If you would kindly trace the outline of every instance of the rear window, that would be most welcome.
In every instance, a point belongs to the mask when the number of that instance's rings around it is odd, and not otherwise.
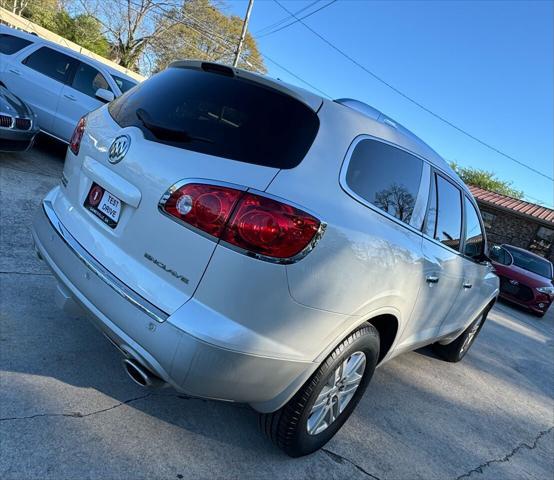
[[[7,34],[0,34],[0,53],[8,55],[11,55],[17,52],[31,44],[32,42],[28,40],[15,36]]]
[[[280,92],[240,78],[185,68],[174,67],[161,72],[109,104],[110,114],[121,127],[134,126],[141,129],[146,139],[197,152],[253,164],[283,169],[293,168],[300,163],[310,147],[318,131],[319,121],[316,113],[299,101]]]

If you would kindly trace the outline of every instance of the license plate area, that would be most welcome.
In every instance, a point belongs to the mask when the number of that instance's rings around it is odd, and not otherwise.
[[[120,217],[122,204],[121,200],[99,185],[95,183],[93,183],[85,200],[84,207],[92,213],[104,223],[111,228],[115,228],[117,225]]]

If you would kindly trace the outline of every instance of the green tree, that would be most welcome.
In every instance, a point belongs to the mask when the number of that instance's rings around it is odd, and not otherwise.
[[[512,182],[499,179],[494,172],[470,167],[462,167],[453,161],[450,165],[454,170],[466,184],[476,186],[480,188],[501,194],[507,195],[519,199],[524,198],[524,192],[516,189],[512,187]]]
[[[87,14],[81,14],[72,19],[71,35],[67,38],[89,50],[107,58],[110,54],[110,44],[102,31],[102,25],[94,16]]]
[[[180,9],[174,9],[164,17],[159,19],[160,34],[152,43],[152,49],[154,60],[154,71],[160,71],[173,61],[181,59],[197,59],[232,64],[234,59],[236,47],[241,33],[243,19],[233,15],[226,15],[222,9],[209,0],[186,0]],[[238,67],[258,72],[265,73],[266,69],[255,39],[247,33],[239,61]],[[225,3],[217,3],[223,7]]]
[[[110,52],[110,45],[103,33],[103,29],[101,23],[92,15],[85,13],[73,17],[68,12],[58,0],[16,0],[16,13],[49,30],[97,54],[107,57]],[[2,6],[13,11],[14,0],[3,0]]]

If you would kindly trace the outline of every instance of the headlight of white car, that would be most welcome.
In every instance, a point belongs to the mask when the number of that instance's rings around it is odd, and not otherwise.
[[[554,295],[554,287],[545,286],[543,287],[537,287],[536,290],[541,293],[549,294],[550,295]]]

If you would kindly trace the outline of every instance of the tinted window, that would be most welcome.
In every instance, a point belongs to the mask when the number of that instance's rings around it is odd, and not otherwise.
[[[471,201],[466,197],[464,197],[465,207],[465,240],[464,253],[472,258],[476,258],[480,256],[484,253],[484,237],[477,211]]]
[[[461,193],[459,189],[441,176],[437,174],[436,178],[437,204],[437,218],[434,238],[446,245],[455,250],[459,250],[460,245],[462,212],[461,205]]]
[[[135,126],[141,129],[146,139],[185,149],[244,162],[278,168],[293,168],[299,164],[312,144],[319,127],[318,115],[301,102],[283,93],[240,78],[186,68],[172,67],[150,78],[111,103],[108,109],[115,121],[122,127]]]
[[[62,82],[66,81],[70,70],[75,61],[70,57],[64,54],[46,47],[42,47],[33,53],[25,59],[24,64],[28,67],[33,69],[58,81]]]
[[[513,264],[528,271],[532,272],[548,279],[552,279],[552,264],[547,260],[514,248],[507,247],[506,248],[512,256],[513,260]]]
[[[121,91],[123,94],[132,88],[138,84],[136,83],[124,78],[113,75],[112,76],[113,80],[115,81],[118,87]]]
[[[503,265],[510,265],[512,262],[512,258],[510,254],[502,247],[498,246],[495,246],[491,248],[489,255],[492,260]]]
[[[10,55],[15,53],[26,47],[32,43],[31,41],[15,36],[6,34],[0,34],[0,53]]]
[[[423,164],[420,159],[395,147],[373,140],[362,140],[356,145],[350,160],[346,176],[346,181],[349,187],[358,195],[382,210],[404,222],[408,223],[412,215],[421,179]]]
[[[429,198],[429,204],[426,218],[424,224],[424,233],[433,238],[435,238],[435,231],[437,219],[437,201],[436,180],[436,176],[432,175]]]
[[[100,88],[112,91],[111,90],[104,76],[96,69],[82,62],[77,69],[72,83],[72,87],[81,92],[94,98],[96,91]]]
[[[485,228],[489,229],[492,228],[496,215],[490,212],[485,211],[481,211],[481,214]]]

